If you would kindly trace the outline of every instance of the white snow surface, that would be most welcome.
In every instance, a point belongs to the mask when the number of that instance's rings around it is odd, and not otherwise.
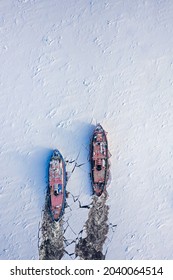
[[[47,186],[48,163],[53,149],[58,149],[66,160],[77,159],[78,164],[86,163],[75,169],[67,185],[67,190],[74,195],[80,195],[81,204],[89,204],[91,200],[90,166],[88,160],[90,138],[95,124],[100,123],[107,132],[111,160],[111,181],[108,187],[109,222],[118,226],[106,241],[107,250],[106,259],[173,259],[173,106],[173,0],[6,0],[0,0],[0,123],[1,127],[0,144],[0,206],[0,259],[38,259],[38,230],[41,220]],[[76,207],[72,212],[67,208],[65,216],[69,216],[69,225],[79,233],[87,219],[88,209]],[[73,237],[67,229],[67,235]]]

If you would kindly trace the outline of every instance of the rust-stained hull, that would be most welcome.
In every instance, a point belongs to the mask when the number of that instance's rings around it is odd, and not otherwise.
[[[108,148],[108,144],[107,140],[106,133],[100,124],[98,124],[95,129],[93,135],[91,143],[91,158],[90,156],[91,164],[91,176],[93,189],[94,195],[95,193],[98,197],[102,194],[106,187],[106,185],[108,178],[109,166],[108,159],[109,155]]]
[[[54,150],[53,154],[50,161],[49,168],[49,193],[50,209],[51,215],[54,221],[58,221],[62,216],[64,212],[65,205],[66,199],[66,176],[65,163],[62,156],[58,150]]]

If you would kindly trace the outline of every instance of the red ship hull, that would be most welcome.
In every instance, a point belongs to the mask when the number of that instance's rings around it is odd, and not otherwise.
[[[98,124],[95,129],[93,135],[91,145],[91,159],[90,157],[91,163],[91,176],[93,189],[94,195],[95,193],[98,197],[102,194],[106,187],[106,185],[108,178],[109,167],[108,160],[108,144],[107,140],[106,133],[100,124]]]
[[[50,210],[52,217],[54,221],[58,221],[62,216],[64,212],[66,197],[66,175],[65,164],[62,156],[58,150],[55,150],[52,157],[50,161],[49,170],[49,191],[50,197]]]

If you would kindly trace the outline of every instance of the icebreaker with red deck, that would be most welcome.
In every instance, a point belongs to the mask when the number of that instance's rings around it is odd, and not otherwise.
[[[64,159],[58,150],[54,150],[53,154],[50,161],[49,168],[49,178],[50,206],[51,215],[52,215],[54,221],[58,221],[62,216],[64,212],[65,205],[66,199],[66,172]]]
[[[91,165],[91,177],[94,195],[95,193],[98,197],[102,194],[105,189],[108,178],[109,166],[108,159],[109,155],[108,148],[108,144],[107,140],[106,133],[100,124],[97,124],[97,125],[94,131],[91,143],[91,153],[90,157]]]

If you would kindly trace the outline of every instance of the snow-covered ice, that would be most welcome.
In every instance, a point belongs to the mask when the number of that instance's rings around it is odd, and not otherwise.
[[[38,231],[41,220],[47,186],[48,163],[53,149],[58,148],[67,161],[77,160],[81,167],[76,167],[67,184],[67,189],[73,196],[77,196],[83,205],[91,203],[91,187],[89,175],[88,149],[94,125],[99,122],[108,133],[108,140],[111,156],[111,181],[107,190],[109,196],[107,202],[109,209],[108,221],[110,228],[105,245],[106,259],[173,259],[173,171],[173,21],[173,1],[169,0],[90,0],[0,0],[0,125],[1,129],[0,144],[0,206],[0,259],[38,259]],[[69,207],[65,209],[70,227],[78,232],[82,229],[88,218],[89,209],[79,207],[69,195]],[[67,239],[71,232],[67,229]],[[111,225],[117,225],[112,230]]]

